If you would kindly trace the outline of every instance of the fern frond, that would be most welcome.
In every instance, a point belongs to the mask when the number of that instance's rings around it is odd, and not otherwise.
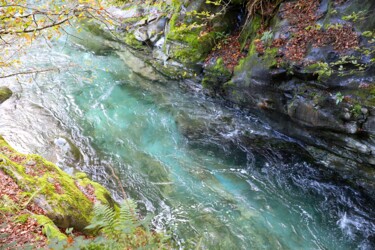
[[[128,200],[124,200],[122,204],[121,204],[119,216],[116,221],[116,225],[115,229],[123,233],[128,234],[132,234],[139,225],[138,215],[138,211],[136,203],[132,200],[130,199],[126,199]]]
[[[115,220],[115,214],[114,210],[110,207],[109,206],[98,203],[94,205],[93,212],[93,217],[90,225],[85,228],[88,229],[93,229],[95,230],[108,229],[110,230],[114,228]]]
[[[120,219],[119,217],[120,222],[132,221],[134,222],[138,220],[138,211],[136,203],[132,200],[130,199],[126,199],[122,204],[120,210]]]
[[[93,210],[93,217],[90,225],[85,228],[98,231],[102,235],[93,240],[92,239],[88,240],[76,238],[74,245],[71,249],[81,249],[85,250],[100,249],[106,250],[137,249],[171,249],[171,238],[167,235],[159,234],[151,231],[150,226],[151,216],[146,217],[143,221],[138,218],[138,211],[136,203],[132,200],[128,199],[121,204],[120,211],[116,212],[112,207],[100,204],[95,204]]]

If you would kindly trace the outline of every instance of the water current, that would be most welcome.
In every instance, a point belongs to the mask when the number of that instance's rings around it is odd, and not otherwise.
[[[17,149],[26,153],[38,153],[56,163],[69,173],[79,170],[87,173],[93,178],[109,188],[119,202],[122,197],[120,184],[130,197],[136,200],[143,214],[149,213],[154,215],[153,225],[158,230],[168,230],[181,245],[188,241],[195,243],[200,241],[205,249],[370,249],[374,247],[375,221],[375,211],[361,194],[340,182],[333,173],[322,170],[303,154],[303,149],[297,142],[276,132],[256,117],[226,106],[203,95],[198,86],[176,81],[150,81],[135,74],[114,51],[106,49],[99,38],[82,33],[84,40],[77,41],[63,38],[51,43],[37,42],[21,58],[24,64],[18,70],[55,67],[59,69],[44,73],[1,79],[0,86],[10,86],[14,93],[13,97],[0,106],[0,133]],[[113,176],[112,172],[119,177],[121,184]]]

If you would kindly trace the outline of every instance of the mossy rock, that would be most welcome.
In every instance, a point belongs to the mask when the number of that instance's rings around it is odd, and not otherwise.
[[[204,77],[202,81],[202,85],[206,88],[215,92],[220,91],[225,83],[229,81],[232,75],[232,74],[225,66],[222,58],[218,58],[212,63],[207,66],[206,65]]]
[[[67,240],[67,236],[61,232],[51,219],[43,215],[33,215],[32,218],[34,218],[41,227],[42,225],[42,232],[46,235],[48,239],[57,239],[61,241],[66,240]]]
[[[0,159],[3,159],[0,163],[0,169],[14,180],[25,194],[31,198],[33,202],[45,211],[47,217],[51,219],[55,225],[61,228],[68,228],[72,227],[78,230],[83,230],[89,223],[91,219],[94,202],[99,202],[111,206],[116,206],[110,195],[109,191],[99,184],[88,179],[79,174],[74,178],[69,175],[52,163],[47,161],[38,155],[28,155],[20,154],[10,147],[4,139],[0,136]]]
[[[13,93],[8,87],[0,87],[0,104],[2,103],[11,97]]]
[[[196,64],[203,61],[215,46],[221,38],[218,37],[230,32],[233,26],[230,25],[232,21],[233,17],[229,15],[218,15],[210,21],[211,25],[209,30],[206,23],[200,18],[197,18],[200,12],[216,14],[220,11],[220,7],[210,4],[205,1],[192,1],[186,9],[188,14],[184,15],[179,12],[176,12],[172,15],[168,25],[166,36],[167,42],[171,47],[169,53],[170,57],[188,66]]]
[[[144,47],[143,43],[137,40],[134,34],[130,32],[126,32],[124,38],[124,42],[131,47],[135,49],[142,50],[144,49]]]

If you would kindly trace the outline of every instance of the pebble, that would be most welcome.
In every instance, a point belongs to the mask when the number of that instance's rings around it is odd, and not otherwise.
[[[32,160],[31,160],[27,162],[26,165],[31,166],[37,165],[36,164],[36,162]]]
[[[345,114],[344,112],[343,118],[346,120],[350,120],[351,116],[351,114],[347,112]]]
[[[361,108],[361,110],[362,114],[367,115],[368,113],[368,109],[366,108]]]
[[[351,134],[355,134],[357,132],[358,128],[356,123],[354,122],[350,122],[352,123],[347,123],[346,125],[346,129],[347,133]]]

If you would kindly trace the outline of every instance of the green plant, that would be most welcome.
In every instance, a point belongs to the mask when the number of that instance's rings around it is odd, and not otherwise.
[[[342,17],[342,19],[346,21],[350,21],[354,22],[361,21],[365,20],[366,16],[366,12],[364,11],[361,11],[357,12],[353,12],[352,14],[348,15]]]
[[[362,37],[363,36],[367,38],[373,38],[375,34],[373,32],[369,31],[365,31],[362,33]]]
[[[337,92],[339,93],[336,93],[335,97],[336,101],[336,105],[337,105],[343,101],[344,99],[344,94],[343,96],[341,92]]]
[[[333,72],[333,71],[328,63],[322,62],[317,62],[317,63],[313,65],[313,67],[315,70],[314,74],[317,74],[318,76],[318,80],[322,80],[331,76]]]
[[[316,25],[310,25],[305,28],[305,30],[309,31],[310,30],[321,30],[322,29],[322,25],[318,24],[314,24]]]
[[[127,198],[122,204],[119,211],[112,208],[106,205],[99,204],[95,204],[93,211],[93,216],[90,225],[85,228],[98,236],[92,239],[86,239],[82,236],[73,238],[70,243],[67,241],[63,241],[51,238],[49,247],[56,249],[120,249],[132,249],[139,248],[162,249],[166,249],[170,248],[171,242],[170,238],[166,235],[154,232],[150,228],[150,217],[140,220],[138,216],[138,211],[135,202]]]
[[[214,1],[206,0],[206,2],[204,3],[208,4],[212,4],[217,6],[221,5],[222,1],[223,0],[218,0]]]
[[[335,15],[339,12],[337,10],[333,9],[329,12],[331,16],[332,15]]]
[[[325,25],[325,28],[326,30],[331,29],[338,30],[343,28],[344,27],[343,24],[337,23],[333,23],[335,24],[330,23],[330,24]]]
[[[260,40],[266,45],[269,46],[273,39],[273,32],[271,31],[268,31],[264,32]]]
[[[356,117],[358,117],[361,113],[362,106],[359,104],[355,104],[351,109],[351,113]]]
[[[344,66],[347,65],[351,65],[353,66],[355,70],[362,71],[364,71],[368,66],[365,64],[359,62],[359,59],[354,56],[343,56],[337,61],[330,64],[331,67],[335,67],[334,66],[338,67],[339,74],[342,76],[345,75],[345,70]],[[366,52],[371,54],[371,51],[368,52]],[[363,53],[366,53],[364,50]],[[350,73],[352,73],[351,71]]]

